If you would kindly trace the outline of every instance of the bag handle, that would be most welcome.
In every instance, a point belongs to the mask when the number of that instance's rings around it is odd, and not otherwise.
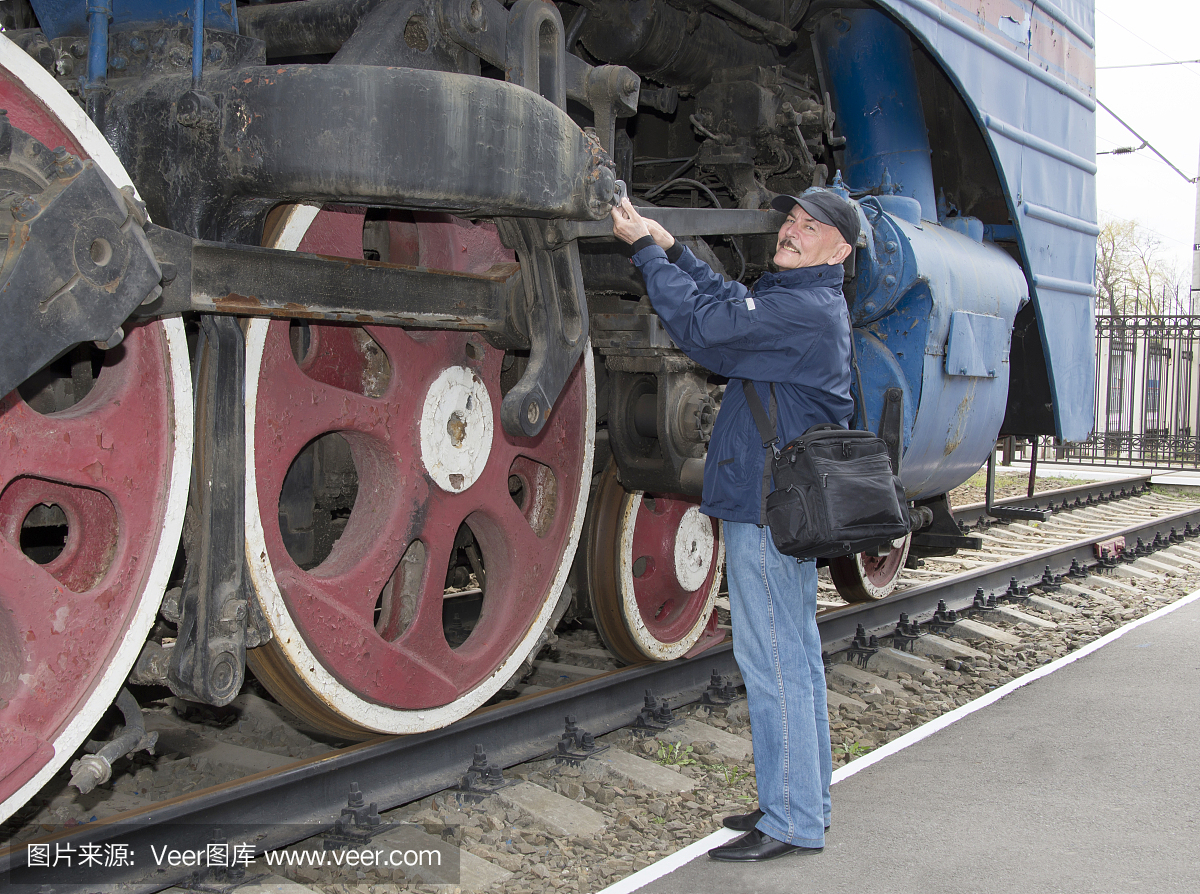
[[[777,446],[779,439],[774,426],[770,421],[759,397],[751,381],[743,378],[743,388],[747,403],[750,409],[763,442],[764,448],[770,448],[775,456],[779,456],[780,452]],[[774,397],[773,383],[770,384],[771,392]]]

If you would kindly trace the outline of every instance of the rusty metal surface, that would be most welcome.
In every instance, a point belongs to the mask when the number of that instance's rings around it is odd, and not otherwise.
[[[784,214],[770,210],[718,209],[700,209],[639,206],[639,214],[660,223],[675,236],[745,235],[777,233],[784,220]],[[552,225],[561,239],[613,238],[611,219],[592,221],[559,221]]]
[[[606,215],[614,178],[595,142],[559,108],[537,94],[511,83],[453,73],[363,65],[283,65],[206,73],[205,90],[220,101],[215,119],[186,127],[174,114],[174,101],[190,83],[181,75],[123,84],[110,99],[105,132],[147,200],[153,219],[196,235],[213,235],[213,208],[267,209],[280,201],[340,202],[453,211],[463,216],[510,215],[598,219]]]
[[[138,310],[140,316],[153,317],[186,311],[443,329],[482,331],[504,346],[519,347],[527,343],[510,316],[516,299],[525,297],[520,265],[501,260],[481,272],[470,273],[383,262],[192,240],[162,228],[152,228],[151,238],[161,257],[171,259],[174,275],[159,300]],[[448,264],[456,260],[443,251],[440,260]],[[361,216],[357,243],[362,244]]]

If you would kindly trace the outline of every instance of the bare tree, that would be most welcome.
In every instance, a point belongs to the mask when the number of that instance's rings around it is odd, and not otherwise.
[[[1135,225],[1132,221],[1127,221],[1114,218],[1105,218],[1102,222],[1101,229],[1097,239],[1097,255],[1096,260],[1097,312],[1103,312],[1107,307],[1108,315],[1121,316],[1124,298],[1131,280]]]
[[[1173,263],[1158,236],[1140,226],[1137,221],[1104,217],[1098,238],[1096,268],[1097,310],[1115,316],[1139,313],[1150,315],[1177,314],[1185,311],[1179,297],[1180,286],[1186,281],[1186,273]]]

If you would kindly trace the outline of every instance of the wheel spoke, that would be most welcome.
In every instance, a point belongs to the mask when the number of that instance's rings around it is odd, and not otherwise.
[[[632,539],[631,560],[636,599],[645,619],[657,618],[664,606],[678,601],[686,595],[680,586],[675,573],[673,558],[676,530],[684,507],[673,500],[669,509],[664,509],[668,500],[655,500],[653,510],[646,506],[650,499],[643,499],[639,507]]]
[[[331,431],[353,430],[376,435],[386,430],[387,410],[382,402],[313,378],[305,373],[295,361],[286,340],[287,327],[282,324],[272,324],[262,365],[268,371],[274,386],[269,394],[260,394],[260,412],[267,421],[259,430],[258,439],[267,438],[259,447],[273,452],[277,456],[294,457],[314,438]],[[288,466],[275,464],[280,484]]]
[[[307,642],[317,648],[317,657],[331,672],[368,698],[388,698],[390,687],[402,681],[418,685],[435,697],[452,699],[458,689],[436,659],[440,656],[399,644],[387,643],[375,632],[369,611],[365,618],[349,616],[344,602],[333,599],[327,590],[312,588],[313,578],[290,573],[280,573],[279,581],[281,588],[286,588],[292,605],[304,605],[301,630]]]
[[[24,475],[47,475],[68,484],[100,490],[118,504],[142,497],[143,483],[155,481],[153,469],[167,461],[167,456],[150,440],[121,436],[125,432],[159,430],[168,416],[166,383],[162,375],[162,359],[153,357],[156,340],[143,329],[134,329],[121,347],[109,356],[90,393],[75,406],[57,413],[38,414],[14,392],[0,402],[0,430],[4,431],[5,449],[0,455],[0,482]]]
[[[33,642],[40,637],[50,637],[52,624],[60,617],[57,608],[61,604],[69,607],[61,617],[70,617],[70,605],[85,604],[90,600],[80,598],[65,588],[45,568],[30,559],[5,537],[0,537],[0,573],[6,582],[6,593],[21,593],[23,598],[6,598],[3,603],[3,609],[22,642]],[[56,636],[66,632],[64,628],[53,631]],[[56,611],[46,611],[47,605],[55,605]]]

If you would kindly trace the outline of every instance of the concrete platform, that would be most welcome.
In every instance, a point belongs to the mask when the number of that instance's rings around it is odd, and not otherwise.
[[[655,894],[841,892],[860,894],[920,891],[924,894],[1009,894],[1013,892],[1194,892],[1200,884],[1200,805],[1192,786],[1200,772],[1200,713],[1196,702],[1200,673],[1194,645],[1200,638],[1200,595],[1199,591],[916,730],[835,772],[833,826],[822,854],[789,856],[765,864],[722,864],[708,860],[705,851],[737,835],[723,831],[605,890],[609,894],[639,891]]]

